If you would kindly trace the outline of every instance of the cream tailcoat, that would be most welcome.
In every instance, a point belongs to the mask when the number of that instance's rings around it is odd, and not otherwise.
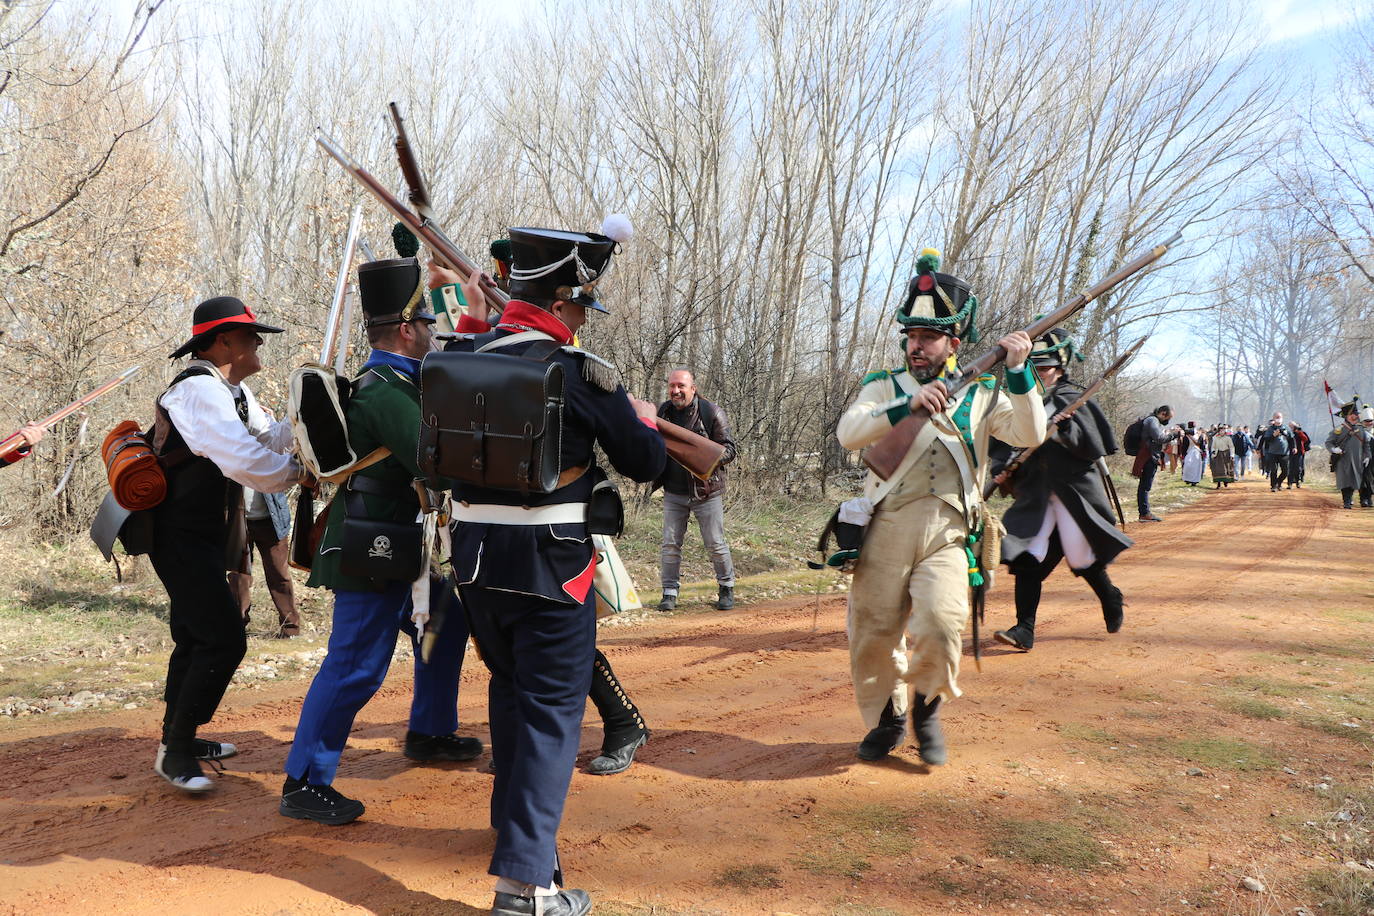
[[[885,481],[869,472],[863,491],[876,507],[864,541],[849,598],[848,631],[855,693],[866,727],[874,728],[889,698],[897,715],[905,714],[909,702],[907,685],[926,698],[958,696],[957,675],[969,605],[968,565],[963,545],[981,502],[974,467],[961,437],[956,433],[953,416],[964,399],[963,392],[948,412],[926,424],[891,478]],[[988,434],[1019,448],[1041,443],[1048,418],[1031,369],[1008,371],[1006,389],[998,393],[975,383],[970,422],[979,466],[986,464]],[[893,427],[888,415],[870,416],[875,406],[894,397],[893,380],[908,394],[920,387],[907,371],[869,381],[838,423],[837,436],[844,448],[856,450],[877,442]]]

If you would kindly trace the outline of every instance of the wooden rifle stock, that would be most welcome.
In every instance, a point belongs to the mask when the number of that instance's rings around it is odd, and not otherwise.
[[[1075,414],[1099,390],[1133,357],[1148,339],[1148,335],[1141,338],[1127,350],[1093,383],[1083,391],[1081,395],[1049,419],[1046,428],[1046,442],[1059,423]],[[1018,451],[998,474],[985,484],[983,495],[985,500],[991,497],[997,488],[1012,477],[1026,461],[1041,445],[1034,445]]]
[[[1175,233],[1171,238],[1123,266],[1106,278],[1026,327],[1024,331],[1033,340],[1061,324],[1092,301],[1158,260],[1181,238],[1181,233]],[[865,451],[863,461],[880,479],[887,480],[895,472],[918,435],[930,418],[930,412],[924,408],[918,408],[901,420],[880,440]],[[1007,353],[999,344],[971,362],[954,376],[943,381],[949,397],[954,398],[977,378],[1005,360]]]
[[[664,440],[669,457],[681,465],[700,480],[706,481],[720,464],[725,452],[725,447],[716,441],[659,417],[655,423]]]
[[[48,430],[61,420],[80,410],[126,381],[139,371],[140,367],[135,366],[125,370],[87,394],[65,406],[32,425]],[[25,446],[25,438],[17,432],[0,441],[0,456],[6,456]]]

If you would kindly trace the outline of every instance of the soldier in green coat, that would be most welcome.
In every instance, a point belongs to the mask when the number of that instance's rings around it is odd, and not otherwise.
[[[363,264],[357,273],[371,350],[347,407],[349,442],[360,457],[385,448],[389,455],[349,476],[334,498],[308,584],[331,588],[335,594],[332,630],[327,655],[309,689],[286,765],[286,777],[279,809],[283,815],[335,825],[351,822],[365,811],[362,803],[338,793],[331,785],[354,717],[383,684],[399,632],[417,636],[411,617],[413,583],[421,568],[410,547],[418,542],[419,499],[413,482],[422,476],[416,464],[420,419],[419,370],[421,358],[432,349],[433,314],[423,308],[420,264],[412,257]],[[404,754],[418,761],[471,761],[483,752],[479,739],[455,735],[458,680],[469,632],[449,580],[433,583],[430,606],[445,609],[446,622],[427,662],[415,659],[415,688]]]

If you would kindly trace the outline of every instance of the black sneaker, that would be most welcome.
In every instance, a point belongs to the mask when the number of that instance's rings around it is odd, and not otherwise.
[[[735,608],[734,590],[733,586],[718,586],[718,599],[714,606],[719,610],[729,610]]]
[[[999,630],[994,633],[994,638],[998,641],[1011,646],[1023,652],[1028,652],[1033,648],[1034,638],[1033,631],[1018,623],[1005,630]]]
[[[404,755],[409,759],[421,762],[435,762],[439,761],[462,762],[474,760],[483,753],[483,745],[480,739],[453,734],[432,736],[413,731],[408,731],[405,741]]]
[[[279,805],[279,813],[285,816],[298,819],[306,819],[330,825],[343,825],[355,820],[364,813],[365,807],[361,801],[347,798],[329,785],[314,785],[287,778]]]
[[[214,782],[206,777],[198,762],[189,755],[174,753],[168,754],[164,746],[159,749],[155,762],[154,771],[178,789],[193,794],[203,793],[214,789]]]
[[[671,611],[675,610],[677,606],[678,596],[676,593],[664,593],[656,608],[661,611]]]
[[[540,897],[527,897],[501,892],[495,894],[490,916],[584,916],[591,912],[591,903],[589,895],[583,889],[559,890],[556,895]]]
[[[199,738],[192,739],[191,755],[195,760],[218,761],[235,756],[238,752],[236,746],[227,742],[217,742]],[[168,749],[166,743],[160,743],[155,768],[160,767]]]

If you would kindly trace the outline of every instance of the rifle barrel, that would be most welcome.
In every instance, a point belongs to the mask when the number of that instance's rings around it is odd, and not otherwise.
[[[419,237],[428,244],[438,262],[466,276],[480,272],[475,263],[462,252],[436,224],[412,211],[373,176],[359,165],[319,128],[315,141],[376,199],[398,219],[404,223]],[[510,298],[491,281],[482,282],[482,290],[490,308],[498,312],[503,311]]]
[[[47,429],[86,406],[126,381],[140,370],[141,366],[134,366],[125,370],[83,396],[54,412],[33,425]],[[0,441],[0,456],[7,455],[22,447],[24,439],[18,432]]]
[[[1182,236],[1181,232],[1175,232],[1167,241],[1154,247],[1121,267],[1105,278],[1025,328],[1025,333],[1034,340],[1062,323],[1095,299],[1161,258]],[[950,392],[952,397],[978,377],[1006,358],[1006,350],[1000,346],[996,346],[970,363],[953,381]]]
[[[1080,408],[1135,355],[1148,339],[1148,335],[1141,338],[1123,353],[1105,370],[1101,376],[1084,390],[1079,397],[1049,419],[1046,428],[1046,442],[1058,423],[1071,416]],[[984,486],[983,499],[989,498],[995,490],[1000,480],[1004,480],[1022,466],[1028,457],[1038,449],[1039,444],[1022,449],[1012,456],[1006,467]]]
[[[318,363],[327,367],[332,361],[340,334],[340,319],[344,300],[346,296],[350,270],[361,223],[362,206],[360,201],[355,207],[350,219],[330,308],[326,322],[325,336]]]

